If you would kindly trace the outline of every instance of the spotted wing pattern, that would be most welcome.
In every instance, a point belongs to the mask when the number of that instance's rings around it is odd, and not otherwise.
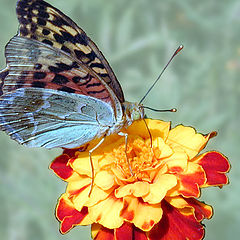
[[[114,92],[120,102],[124,102],[124,98],[122,90],[111,68],[103,55],[82,29],[77,26],[72,20],[60,11],[44,1],[38,0],[19,0],[17,4],[17,14],[20,25],[19,30],[19,36],[37,40],[49,45],[57,49],[60,49],[77,59],[98,75],[100,79],[107,83]]]
[[[2,76],[4,83],[2,87],[2,92],[5,93],[11,92],[19,88],[32,87],[54,89],[71,93],[76,93],[94,97],[106,102],[111,103],[114,109],[115,103],[114,95],[106,83],[101,81],[96,74],[83,64],[68,54],[36,40],[16,36],[10,40],[10,41],[6,47],[5,53],[8,67],[6,71],[2,72]]]

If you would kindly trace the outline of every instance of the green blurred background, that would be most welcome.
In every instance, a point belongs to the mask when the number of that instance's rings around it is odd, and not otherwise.
[[[178,113],[159,114],[147,111],[149,117],[172,121],[173,125],[181,123],[194,126],[200,133],[207,133],[213,130],[218,131],[218,136],[209,142],[207,149],[216,149],[228,156],[232,166],[230,176],[230,184],[222,189],[216,188],[207,189],[202,192],[202,199],[213,206],[215,211],[214,217],[209,221],[203,221],[206,226],[206,239],[211,240],[239,239],[240,233],[240,206],[239,202],[240,194],[240,166],[238,162],[240,138],[239,123],[240,80],[238,76],[240,72],[240,0],[181,0],[172,0],[166,1],[152,0],[48,0],[51,4],[60,9],[82,27],[99,47],[109,61],[123,88],[127,101],[137,101],[141,98],[158,75],[166,62],[179,44],[184,44],[184,48],[167,70],[161,80],[145,101],[146,105],[161,109],[177,107]],[[89,227],[77,227],[65,236],[61,235],[58,230],[58,223],[54,216],[54,210],[57,199],[65,189],[65,183],[58,179],[48,168],[49,164],[62,150],[29,149],[20,146],[3,133],[0,133],[0,239],[15,240],[21,240],[90,239]],[[0,67],[5,67],[4,47],[8,41],[17,31],[17,22],[15,12],[16,0],[0,0]]]

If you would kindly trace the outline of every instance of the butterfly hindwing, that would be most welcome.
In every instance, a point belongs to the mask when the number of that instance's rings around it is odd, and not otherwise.
[[[102,136],[115,121],[114,114],[111,107],[106,103],[95,98],[78,94],[70,93],[49,89],[31,88],[21,88],[2,96],[0,100],[0,128],[6,132],[16,141],[29,147],[43,147],[47,148],[62,147],[72,148],[77,147],[86,143],[97,137]]]
[[[19,0],[17,4],[17,14],[20,25],[19,30],[19,35],[28,38],[35,39],[51,46],[57,49],[60,49],[76,58],[97,74],[114,92],[120,102],[124,102],[124,98],[122,90],[111,68],[106,60],[95,44],[91,40],[82,29],[77,26],[72,20],[60,11],[44,1],[38,0]]]

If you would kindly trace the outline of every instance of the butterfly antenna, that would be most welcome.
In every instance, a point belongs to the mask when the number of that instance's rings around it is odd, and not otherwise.
[[[155,109],[147,106],[143,106],[143,108],[151,110],[157,112],[177,112],[177,109],[176,108],[168,109],[162,109],[164,110],[160,109]]]
[[[170,59],[161,72],[158,77],[152,85],[147,92],[140,101],[139,104],[141,104],[152,89],[161,77],[165,70],[176,55],[183,49],[183,45],[180,45],[176,50]]]

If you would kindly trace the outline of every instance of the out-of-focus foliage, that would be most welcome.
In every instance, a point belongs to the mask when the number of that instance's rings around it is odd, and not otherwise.
[[[239,178],[240,166],[238,162],[240,135],[239,127],[240,115],[239,105],[240,97],[240,2],[236,0],[204,0],[200,1],[188,0],[179,1],[175,0],[164,1],[154,0],[49,0],[50,3],[60,9],[82,27],[97,44],[112,66],[124,90],[126,99],[130,101],[139,101],[163,67],[179,44],[186,46],[166,71],[161,80],[153,90],[144,103],[149,106],[162,109],[175,107],[179,109],[177,113],[159,114],[147,111],[147,116],[166,120],[170,120],[175,124],[194,125],[199,132],[206,133],[213,130],[217,130],[219,135],[210,142],[208,149],[216,149],[228,156],[232,165],[232,170],[229,176],[231,184],[221,190],[217,189],[210,189],[203,192],[205,201],[214,206],[215,214],[212,220],[206,222],[206,239],[215,240],[238,239],[240,233]],[[54,209],[57,198],[64,190],[65,184],[59,181],[48,169],[48,165],[53,158],[59,154],[60,150],[28,149],[18,145],[3,133],[0,133],[0,233],[1,239],[24,240],[90,239],[89,229],[85,227],[77,227],[64,237],[58,231],[58,224],[54,216]],[[17,31],[17,22],[15,14],[15,0],[1,0],[0,11],[0,66],[5,67],[4,47],[7,42]]]

